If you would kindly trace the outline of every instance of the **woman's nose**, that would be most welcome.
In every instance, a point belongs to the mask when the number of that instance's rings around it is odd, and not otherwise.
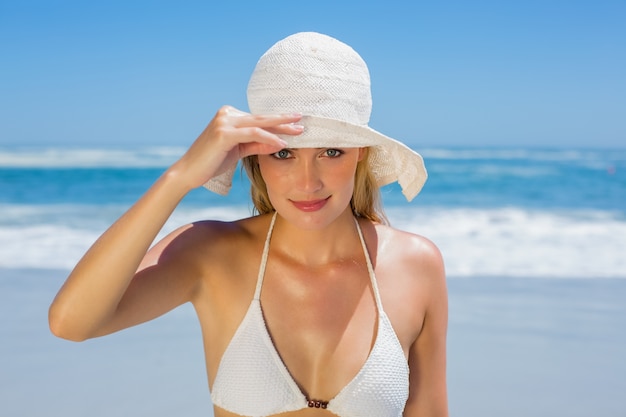
[[[295,174],[296,178],[296,186],[300,191],[308,193],[313,193],[321,189],[323,185],[320,174],[318,165],[313,160],[303,160],[297,165]]]

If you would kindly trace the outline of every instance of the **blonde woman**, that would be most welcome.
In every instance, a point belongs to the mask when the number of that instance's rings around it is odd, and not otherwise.
[[[427,177],[422,158],[408,147],[368,127],[371,104],[369,75],[366,64],[352,48],[326,35],[307,32],[292,35],[274,44],[259,60],[248,86],[249,113],[223,106],[191,147],[152,186],[148,191],[94,243],[72,272],[49,309],[50,328],[56,336],[79,341],[108,334],[151,320],[188,301],[194,305],[203,333],[207,372],[215,416],[330,416],[352,417],[447,416],[446,369],[447,296],[443,261],[437,248],[426,238],[389,227],[379,201],[379,187],[398,180],[408,200],[418,193]],[[191,190],[202,185],[218,193],[228,193],[236,164],[241,158],[251,180],[256,216],[231,222],[203,221],[181,227],[151,247],[153,241],[182,198]]]

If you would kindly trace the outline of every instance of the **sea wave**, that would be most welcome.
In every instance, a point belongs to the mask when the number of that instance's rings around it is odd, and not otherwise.
[[[439,246],[446,261],[448,275],[461,277],[484,276],[555,278],[626,278],[626,259],[623,255],[623,250],[626,246],[626,220],[622,212],[595,210],[551,210],[523,209],[518,207],[485,209],[459,208],[440,208],[433,208],[411,212],[404,210],[394,211],[392,215],[396,226],[428,237]]]
[[[0,167],[11,168],[47,168],[102,167],[164,167],[169,165],[184,153],[185,149],[181,147],[147,147],[110,149],[102,148],[69,148],[59,147],[37,148],[0,148]],[[427,161],[448,160],[466,161],[479,160],[505,161],[522,160],[529,160],[541,162],[570,162],[603,168],[609,163],[626,163],[626,150],[588,149],[562,149],[480,148],[427,148],[421,149],[415,148]]]
[[[579,162],[588,163],[603,162],[608,160],[617,161],[626,161],[626,150],[622,149],[553,149],[509,148],[470,148],[466,149],[442,148],[426,148],[419,151],[425,159],[438,160],[442,159],[447,160],[528,160],[550,162]]]
[[[442,208],[432,207],[404,209],[393,207],[387,210],[391,223],[396,227],[426,236],[440,248],[445,259],[447,272],[450,277],[466,277],[485,276],[539,278],[626,278],[626,258],[622,255],[626,244],[626,219],[623,213],[598,210],[563,210],[557,211],[514,208]],[[0,268],[72,268],[88,248],[115,218],[123,212],[124,206],[6,206],[0,206],[0,211],[7,214],[0,222]],[[232,220],[250,215],[250,207],[242,206],[208,208],[179,207],[166,224],[158,239],[181,225],[202,219]]]
[[[0,167],[9,168],[132,168],[164,167],[168,166],[184,153],[184,149],[176,147],[147,147],[135,149],[48,148],[35,149],[31,148],[0,149]]]

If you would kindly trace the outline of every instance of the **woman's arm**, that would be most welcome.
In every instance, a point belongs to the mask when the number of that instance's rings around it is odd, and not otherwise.
[[[410,380],[410,395],[404,413],[404,417],[448,417],[447,387],[446,376],[446,344],[448,313],[448,300],[444,266],[440,252],[432,243],[427,242],[425,255],[419,256],[422,260],[418,268],[425,284],[419,286],[428,293],[427,302],[421,332],[411,347],[409,354]]]
[[[185,154],[164,173],[134,205],[111,226],[91,247],[72,271],[50,307],[49,320],[51,331],[57,336],[72,340],[83,340],[122,329],[157,316],[190,299],[194,286],[190,263],[183,261],[189,245],[193,243],[190,226],[179,229],[148,252],[149,247],[173,211],[188,192],[223,172],[230,165],[240,158],[251,154],[276,152],[286,145],[275,133],[296,134],[302,133],[302,128],[291,124],[300,120],[299,114],[254,116],[225,105]],[[171,272],[177,270],[176,276]]]

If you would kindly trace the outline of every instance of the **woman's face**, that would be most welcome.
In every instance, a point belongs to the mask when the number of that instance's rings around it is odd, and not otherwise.
[[[352,197],[357,164],[363,157],[365,148],[302,148],[300,149],[284,149],[273,154],[258,156],[259,167],[267,188],[268,195],[273,206],[282,217],[304,229],[318,229],[327,226],[346,210]]]

